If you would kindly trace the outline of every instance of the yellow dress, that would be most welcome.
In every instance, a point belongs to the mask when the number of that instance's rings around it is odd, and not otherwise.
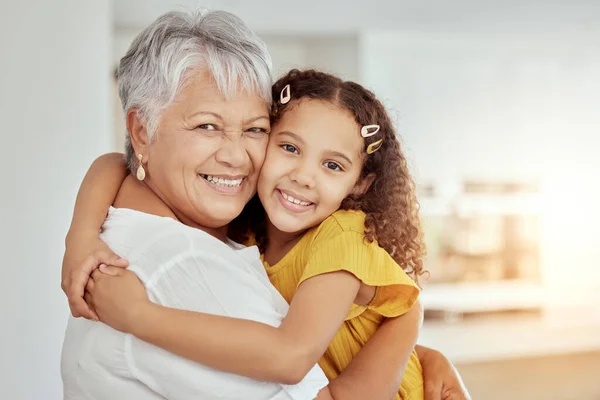
[[[336,378],[363,346],[374,334],[386,317],[396,317],[410,310],[418,298],[419,290],[417,286],[384,249],[373,243],[367,243],[364,239],[364,213],[357,211],[346,211],[340,210],[333,214],[317,227],[310,230],[302,238],[277,264],[270,266],[265,262],[265,267],[272,283],[290,304],[299,284],[305,280],[320,274],[341,270],[349,271],[366,284],[377,287],[374,297],[367,307],[353,304],[343,324],[336,334],[319,363],[329,380]],[[396,399],[409,400],[424,400],[422,368],[416,354],[413,350]]]

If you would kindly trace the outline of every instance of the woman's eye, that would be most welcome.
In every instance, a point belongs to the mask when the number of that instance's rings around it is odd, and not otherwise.
[[[252,137],[260,138],[264,137],[264,135],[268,134],[268,133],[267,129],[259,127],[252,127],[254,128],[247,129],[246,132],[248,134]]]
[[[299,153],[298,149],[294,146],[290,144],[285,144],[281,145],[281,148],[288,152],[292,153],[299,154]]]
[[[213,124],[202,124],[197,127],[199,129],[211,131],[215,131],[217,130],[217,126]]]
[[[336,171],[341,171],[342,169],[340,165],[335,162],[330,161],[323,164],[328,168],[328,169]]]
[[[267,133],[267,130],[265,128],[255,127],[247,130],[248,132],[255,133]]]

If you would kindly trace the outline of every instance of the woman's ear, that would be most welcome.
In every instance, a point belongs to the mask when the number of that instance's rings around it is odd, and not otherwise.
[[[130,140],[137,158],[137,154],[142,154],[147,158],[147,147],[149,140],[147,132],[146,125],[142,120],[137,109],[132,108],[127,111],[126,125]]]
[[[357,196],[361,196],[365,194],[368,190],[374,181],[376,177],[375,173],[370,173],[365,177],[359,180],[355,185],[351,192],[351,194]]]

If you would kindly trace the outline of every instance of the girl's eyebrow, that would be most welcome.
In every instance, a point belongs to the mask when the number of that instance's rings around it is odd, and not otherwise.
[[[349,157],[344,154],[337,151],[334,151],[330,150],[329,153],[334,156],[336,156],[342,158],[348,162],[352,167],[353,163]]]
[[[304,144],[304,140],[299,136],[289,131],[282,131],[277,134],[279,135],[285,135],[290,137],[294,139],[302,144]]]
[[[332,150],[328,150],[327,153],[333,156],[336,156],[344,159],[345,160],[352,166],[353,164],[352,160],[346,155],[340,152]],[[304,140],[299,136],[289,131],[282,131],[277,134],[280,135],[285,135],[290,137],[294,139],[302,144],[304,144]]]

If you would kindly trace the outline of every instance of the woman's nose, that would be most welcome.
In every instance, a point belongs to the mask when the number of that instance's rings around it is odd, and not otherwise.
[[[215,157],[218,162],[226,165],[232,168],[243,168],[251,161],[246,146],[244,145],[244,141],[239,138],[225,138],[222,142],[220,149],[216,153]]]

